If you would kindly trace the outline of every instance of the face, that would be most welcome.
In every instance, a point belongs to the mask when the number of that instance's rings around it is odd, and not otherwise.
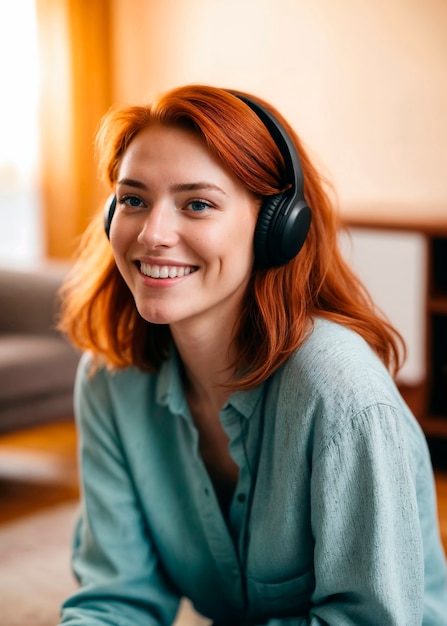
[[[210,152],[201,136],[187,129],[155,125],[143,130],[132,140],[121,161],[116,189],[117,207],[111,226],[110,239],[117,266],[133,295],[138,311],[145,320],[157,324],[169,324],[172,328],[185,329],[187,325],[200,331],[202,325],[213,325],[217,330],[219,323],[232,326],[238,317],[253,265],[253,239],[259,203],[254,195]]]

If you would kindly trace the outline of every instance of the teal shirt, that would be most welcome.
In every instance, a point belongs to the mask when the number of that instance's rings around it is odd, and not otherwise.
[[[447,596],[445,559],[439,537],[433,476],[424,436],[382,364],[359,335],[330,322],[318,320],[308,340],[270,379],[252,391],[234,393],[219,415],[230,442],[230,453],[239,468],[239,478],[227,516],[223,516],[211,481],[199,453],[198,436],[184,396],[175,351],[156,376],[131,369],[112,373],[102,368],[89,378],[89,356],[83,356],[76,379],[75,405],[81,443],[82,505],[74,543],[73,567],[82,587],[64,603],[61,623],[73,626],[165,626],[173,623],[181,596],[190,598],[198,612],[223,625],[329,626],[447,626]]]

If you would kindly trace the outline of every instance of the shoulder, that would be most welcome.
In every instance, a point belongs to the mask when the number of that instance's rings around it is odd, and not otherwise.
[[[90,413],[114,415],[117,419],[121,415],[127,415],[130,410],[141,404],[141,399],[151,396],[150,390],[153,385],[155,377],[131,367],[125,369],[111,370],[102,365],[96,365],[91,353],[85,353],[80,360],[76,378],[74,396],[75,412],[81,417]]]
[[[332,393],[339,395],[343,389],[370,391],[378,387],[391,390],[395,387],[391,377],[381,361],[364,339],[357,333],[339,324],[318,318],[314,322],[306,340],[287,362],[282,373],[284,381],[299,379],[301,385],[313,395],[317,394],[325,396]]]
[[[304,344],[297,350],[276,375],[276,379],[270,387],[274,395],[281,416],[289,422],[296,424],[302,434],[307,433],[310,438],[316,435],[323,441],[331,439],[346,428],[360,426],[366,413],[369,420],[385,423],[387,428],[396,420],[409,426],[414,419],[401,397],[392,378],[384,365],[364,339],[354,331],[332,322],[317,318]]]
[[[104,389],[108,388],[110,392],[118,393],[121,391],[129,393],[134,385],[138,385],[146,382],[150,376],[133,367],[121,369],[110,369],[101,364],[97,365],[92,354],[87,352],[82,355],[79,364],[76,379],[76,386],[85,389]]]

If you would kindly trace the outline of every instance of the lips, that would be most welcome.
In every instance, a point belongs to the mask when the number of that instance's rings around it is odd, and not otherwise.
[[[158,279],[179,278],[186,276],[194,272],[197,268],[193,266],[167,265],[160,265],[141,263],[140,268],[141,273],[149,277]]]

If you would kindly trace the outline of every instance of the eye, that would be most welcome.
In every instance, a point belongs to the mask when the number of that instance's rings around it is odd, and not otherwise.
[[[191,211],[196,213],[203,212],[207,211],[213,207],[214,206],[206,201],[198,199],[194,200],[190,201],[186,206],[190,208]]]
[[[144,204],[143,202],[139,197],[131,195],[127,195],[122,197],[118,199],[119,204],[124,205],[131,208],[137,208],[145,205]]]

